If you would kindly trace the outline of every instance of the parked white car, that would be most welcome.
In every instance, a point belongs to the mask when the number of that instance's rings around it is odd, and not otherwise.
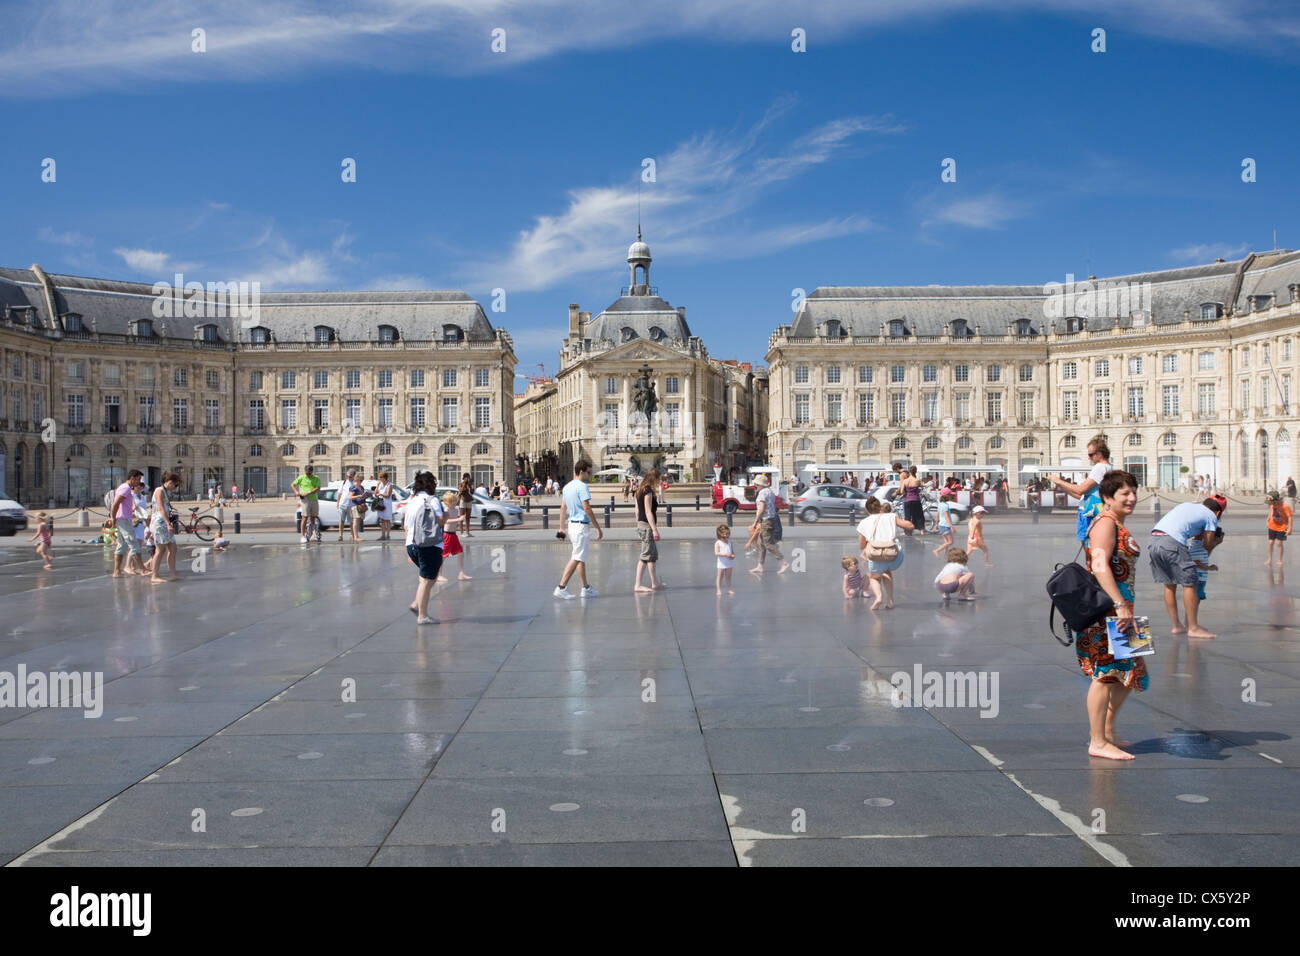
[[[0,497],[0,535],[7,536],[14,536],[18,530],[26,530],[28,525],[25,510],[18,502],[5,498]]]
[[[340,481],[331,482],[328,486],[322,487],[318,493],[319,510],[319,520],[321,529],[337,527],[339,520],[338,493],[344,482]],[[410,494],[408,489],[393,485],[394,527],[402,527],[402,508]],[[379,517],[375,510],[368,507],[363,519],[363,527],[378,527]],[[361,484],[366,491],[371,492],[378,484],[373,480],[365,480]],[[301,505],[295,512],[295,524],[301,516]]]

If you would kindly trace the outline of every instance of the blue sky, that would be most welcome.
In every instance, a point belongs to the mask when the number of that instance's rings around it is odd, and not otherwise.
[[[521,374],[554,369],[570,301],[595,314],[625,285],[643,157],[656,159],[656,182],[641,184],[642,226],[654,256],[651,279],[717,357],[762,362],[770,329],[789,320],[792,289],[832,285],[1044,283],[1072,274],[1112,275],[1238,257],[1254,249],[1300,247],[1299,135],[1293,113],[1300,80],[1300,12],[1252,0],[1124,0],[1087,4],[934,0],[748,4],[702,0],[514,3],[376,0],[366,3],[228,2],[217,13],[183,0],[106,0],[91,7],[56,0],[6,5],[0,35],[0,91],[12,123],[0,161],[0,265],[153,282],[183,270],[188,280],[260,280],[264,289],[463,288],[490,309],[493,288],[506,289],[506,312],[488,314],[514,336]],[[357,183],[340,182],[342,158],[356,158]],[[957,160],[957,182],[939,181],[943,158]],[[57,160],[57,182],[40,182],[43,158]],[[506,53],[489,50],[493,28],[506,29]],[[791,51],[793,28],[807,30],[807,53]],[[191,52],[193,28],[206,30],[207,53]],[[1093,28],[1106,29],[1106,53],[1091,52]],[[1257,161],[1257,182],[1242,183],[1243,158]]]

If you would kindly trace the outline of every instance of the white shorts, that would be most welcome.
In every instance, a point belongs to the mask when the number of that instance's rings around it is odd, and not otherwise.
[[[567,537],[572,547],[571,561],[586,562],[590,536],[590,523],[570,521],[568,525],[567,532]]]

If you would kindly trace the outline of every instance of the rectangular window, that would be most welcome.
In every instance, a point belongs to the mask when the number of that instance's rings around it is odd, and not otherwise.
[[[393,378],[392,370],[388,369],[383,369],[378,371],[377,376],[377,388],[384,389],[392,388]]]
[[[839,384],[841,381],[841,367],[837,365],[833,365],[826,368],[826,382],[829,384]]]
[[[1284,407],[1284,411],[1289,411],[1290,401],[1290,394],[1291,378],[1290,374],[1283,374],[1280,379],[1281,385],[1281,396]]]
[[[33,359],[30,364],[31,378],[33,382],[41,382],[43,373],[43,362],[39,359]],[[35,461],[39,463],[42,459],[38,456]],[[1286,358],[1290,358],[1287,354]],[[38,417],[34,414],[34,418]]]
[[[250,390],[259,390],[263,388],[263,373],[260,371],[251,371],[249,374],[249,386]]]
[[[604,423],[603,428],[611,430],[619,428],[619,403],[607,403],[603,406],[604,418]]]
[[[39,425],[44,418],[43,409],[43,399],[41,393],[34,393],[32,396],[32,412],[34,425]],[[40,461],[41,457],[38,455],[33,461]]]
[[[454,368],[444,368],[442,372],[442,388],[453,388],[457,387],[457,370]]]
[[[1162,373],[1176,373],[1178,370],[1178,358],[1176,354],[1167,354],[1162,357]]]
[[[1199,383],[1198,388],[1198,413],[1202,416],[1213,417],[1216,413],[1215,383]]]
[[[806,384],[809,380],[809,368],[805,365],[795,366],[795,376],[794,380],[796,384]]]
[[[1201,352],[1198,357],[1198,367],[1200,371],[1211,371],[1215,369],[1215,357],[1213,352]]]
[[[458,426],[458,399],[449,397],[442,400],[442,426],[446,428],[454,428]]]
[[[1266,365],[1271,364],[1271,343],[1262,343],[1262,363]]]
[[[929,383],[937,382],[937,366],[932,364],[923,365],[923,370],[922,382]]]
[[[971,392],[957,392],[954,396],[954,416],[958,422],[969,422],[971,418]]]
[[[66,367],[68,380],[76,382],[83,381],[85,376],[84,367],[84,363],[80,362],[67,362]]]
[[[1144,414],[1144,397],[1143,388],[1139,386],[1130,386],[1128,389],[1128,401],[1127,414],[1132,417],[1137,418],[1141,418]]]
[[[410,388],[424,388],[425,384],[425,374],[423,369],[412,369],[410,372]]]
[[[924,421],[932,423],[938,419],[939,411],[939,393],[936,391],[929,391],[922,394],[922,417]]]
[[[1063,421],[1068,422],[1078,422],[1079,418],[1078,395],[1078,391],[1066,391],[1063,395]]]
[[[1033,381],[1033,374],[1034,368],[1032,364],[1022,364],[1019,368],[1019,381],[1024,382],[1029,382]]]
[[[415,428],[421,428],[425,426],[426,422],[426,406],[424,397],[412,397],[409,402],[410,414],[410,427]]]
[[[296,399],[282,399],[280,403],[280,408],[281,412],[280,421],[281,428],[288,430],[296,429],[297,423],[297,404]]]
[[[954,365],[954,382],[969,382],[969,365],[963,364]]]
[[[347,398],[345,401],[345,422],[359,429],[361,426],[361,398]]]
[[[826,424],[840,424],[842,421],[842,395],[839,393],[828,393],[826,396]]]
[[[205,400],[205,426],[209,428],[220,427],[220,407],[219,400],[211,399]]]
[[[1179,386],[1175,385],[1166,385],[1162,387],[1162,413],[1165,418],[1176,418],[1180,415]]]
[[[108,386],[117,386],[121,384],[121,366],[116,364],[104,364],[102,368],[103,385]],[[17,361],[18,368],[16,372],[16,377],[21,377],[21,358]]]
[[[173,399],[173,427],[176,429],[183,429],[189,427],[188,414],[188,399],[180,398]]]
[[[249,407],[248,424],[250,429],[261,430],[265,428],[266,421],[265,416],[265,402],[261,399],[249,400]]]
[[[1292,355],[1292,345],[1290,339],[1285,339],[1282,344],[1282,360],[1287,362],[1291,361]]]
[[[1021,392],[1018,398],[1018,414],[1020,422],[1027,425],[1033,423],[1036,416],[1036,397],[1034,393],[1030,392]]]
[[[873,382],[873,367],[868,365],[858,366],[858,382],[861,384],[869,384]]]
[[[906,370],[904,365],[892,365],[890,376],[891,383],[903,383],[906,381],[905,372]]]
[[[907,392],[896,391],[890,394],[890,410],[891,424],[901,424],[905,422],[907,417]]]
[[[361,373],[359,369],[348,369],[345,374],[345,387],[348,389],[355,389],[360,387],[361,377]]]
[[[326,430],[329,426],[329,399],[314,399],[312,413],[312,425],[315,430],[320,431]]]
[[[605,383],[605,395],[614,395],[618,394],[618,380],[614,377],[607,377]]]
[[[998,392],[991,392],[986,395],[986,401],[987,415],[986,419],[988,423],[996,423],[1002,421],[1002,393]]]
[[[664,390],[666,394],[677,394],[679,391],[679,379],[675,376],[670,376],[665,378],[664,383]]]
[[[296,373],[292,371],[283,371],[281,374],[281,389],[285,390],[296,388]]]
[[[173,373],[173,387],[188,387],[188,369],[185,367],[175,367]]]
[[[1249,379],[1244,379],[1240,381],[1239,396],[1239,409],[1242,413],[1246,412],[1249,406]]]
[[[1001,369],[999,364],[991,364],[987,366],[986,374],[988,382],[996,382],[1000,381],[1000,377]]]
[[[155,367],[150,365],[140,366],[137,370],[137,381],[139,387],[153,388],[156,382],[155,371]]]
[[[1250,350],[1249,346],[1243,346],[1241,350],[1241,368],[1245,370],[1250,368]]]
[[[1101,378],[1109,377],[1109,361],[1106,359],[1096,360],[1095,367],[1095,376]]]
[[[1094,418],[1097,423],[1102,423],[1109,422],[1111,417],[1111,409],[1110,388],[1100,388],[1095,390],[1094,397]]]
[[[1139,356],[1128,358],[1128,374],[1132,376],[1142,375],[1143,359]]]
[[[138,396],[138,415],[139,427],[142,429],[149,429],[153,427],[154,423],[154,396]]]
[[[1078,363],[1074,361],[1068,361],[1063,363],[1062,368],[1062,376],[1063,380],[1077,380],[1078,374]]]
[[[794,420],[796,424],[807,424],[810,420],[809,410],[810,408],[810,396],[805,394],[794,395]]]
[[[672,402],[665,405],[667,416],[667,426],[670,432],[676,432],[680,427],[680,403]]]
[[[312,386],[313,390],[325,390],[329,388],[329,376],[327,370],[317,370],[313,372],[313,382]]]
[[[205,381],[207,389],[220,389],[220,373],[216,370],[208,369],[205,373]]]
[[[474,423],[476,428],[488,428],[491,424],[491,397],[476,397],[474,409],[475,418]]]
[[[870,392],[863,392],[858,394],[858,424],[862,425],[871,423],[874,418],[874,393]]]
[[[12,377],[16,379],[21,379],[23,375],[23,357],[19,354],[14,354],[12,358]]]
[[[381,428],[391,428],[393,424],[393,417],[394,401],[392,397],[383,397],[378,400],[378,414],[377,425]]]
[[[1270,378],[1267,374],[1263,374],[1260,380],[1260,399],[1259,404],[1262,409],[1267,409],[1269,404],[1269,396]]]
[[[486,368],[477,368],[475,371],[475,387],[490,387],[490,369]]]

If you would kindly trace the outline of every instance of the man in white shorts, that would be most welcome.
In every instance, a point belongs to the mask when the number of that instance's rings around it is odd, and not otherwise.
[[[571,600],[574,596],[567,589],[567,583],[576,570],[582,583],[581,597],[594,599],[599,593],[589,585],[586,570],[586,562],[591,529],[595,528],[598,540],[603,539],[603,532],[596,520],[590,504],[591,494],[587,483],[593,466],[589,460],[581,459],[575,465],[575,478],[563,488],[562,495],[567,515],[566,535],[572,546],[572,555],[553,594],[556,598]]]

